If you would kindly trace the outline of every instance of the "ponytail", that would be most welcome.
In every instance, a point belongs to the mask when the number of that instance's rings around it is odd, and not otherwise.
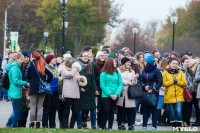
[[[36,58],[36,63],[37,69],[40,74],[44,75],[45,70],[45,66],[44,61],[39,52],[33,52],[32,55],[32,57]]]

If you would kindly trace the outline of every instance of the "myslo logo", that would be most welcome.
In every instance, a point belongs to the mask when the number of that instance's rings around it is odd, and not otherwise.
[[[172,130],[175,131],[198,131],[198,128],[196,127],[173,127]]]

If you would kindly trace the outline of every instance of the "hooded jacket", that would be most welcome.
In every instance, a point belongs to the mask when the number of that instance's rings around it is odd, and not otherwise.
[[[21,99],[22,97],[22,86],[26,86],[27,84],[27,82],[26,81],[22,81],[22,74],[20,70],[21,65],[18,62],[14,61],[12,63],[7,65],[6,68],[6,72],[7,70],[8,74],[10,85],[8,93],[8,97],[12,99]]]
[[[183,87],[187,85],[187,83],[184,73],[181,71],[180,71],[176,74],[171,74],[165,70],[163,73],[163,87],[166,87],[165,92],[164,99],[164,103],[173,103],[184,102]],[[173,79],[173,75],[176,75],[177,80],[176,84]],[[167,69],[170,68],[169,65],[165,68]],[[176,68],[179,69],[179,67]]]

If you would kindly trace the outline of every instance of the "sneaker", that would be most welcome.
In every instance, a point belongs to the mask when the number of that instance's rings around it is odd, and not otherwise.
[[[148,123],[146,124],[151,125],[152,123],[152,118],[151,117],[148,119]]]
[[[129,126],[128,130],[134,131],[135,130],[134,126]]]
[[[152,127],[152,131],[155,131],[157,129],[154,127]]]
[[[140,118],[142,119],[138,122],[139,121],[135,121],[135,125],[138,126],[142,125],[143,121],[143,118]]]
[[[147,129],[147,127],[143,127],[142,130],[142,131],[146,131]]]
[[[190,118],[190,122],[193,123],[195,123],[196,119],[194,118]]]
[[[121,130],[126,130],[126,129],[125,125],[122,125],[121,128]]]

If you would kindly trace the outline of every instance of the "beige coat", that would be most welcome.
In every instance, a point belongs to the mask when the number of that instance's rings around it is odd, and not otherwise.
[[[84,86],[87,84],[87,81],[85,77],[84,76],[80,76],[79,72],[81,71],[81,66],[78,62],[74,62],[76,63],[73,63],[72,68],[69,68],[62,64],[59,68],[58,70],[61,75],[62,81],[63,81],[62,98],[70,98],[79,99],[80,97],[80,92],[79,85]],[[83,78],[84,80],[84,82],[80,82],[80,78]]]
[[[135,78],[135,73],[133,70],[132,72],[126,71],[122,73],[121,73],[120,69],[119,71],[121,74],[122,79],[123,83],[123,88],[121,96],[118,100],[117,102],[117,106],[119,106],[123,107],[124,100],[125,98],[125,108],[132,108],[136,106],[135,103],[135,99],[128,99],[128,90],[129,84],[128,86],[128,81],[133,81],[136,85],[137,81]]]

